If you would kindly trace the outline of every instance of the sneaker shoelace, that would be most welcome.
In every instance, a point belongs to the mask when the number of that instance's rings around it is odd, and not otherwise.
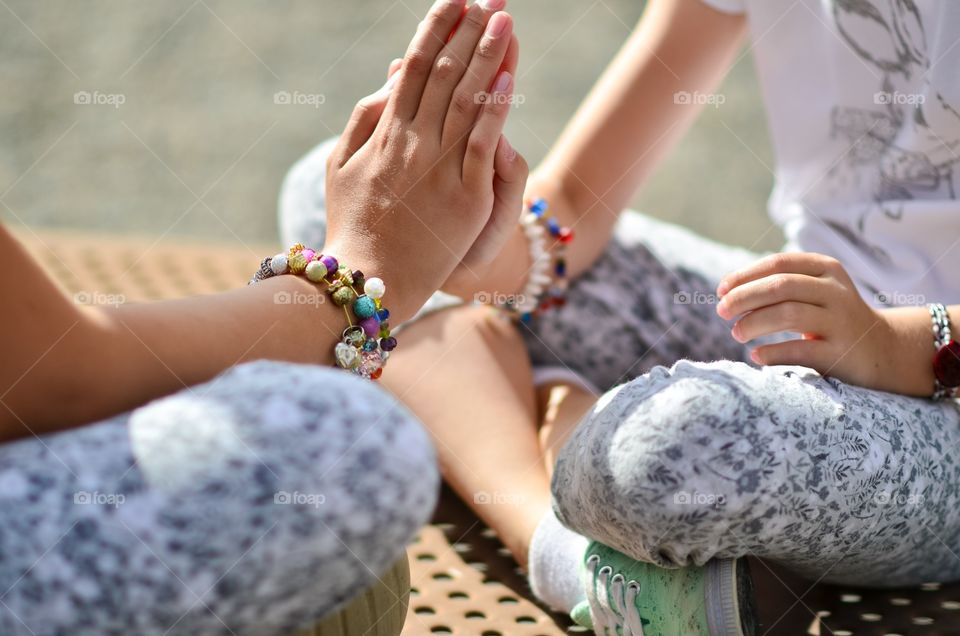
[[[621,573],[613,574],[613,569],[609,566],[598,567],[600,560],[599,555],[591,555],[586,562],[588,584],[586,594],[594,625],[595,633],[599,636],[643,636],[644,632],[640,615],[636,605],[636,599],[640,590],[640,584],[634,580],[627,581]]]

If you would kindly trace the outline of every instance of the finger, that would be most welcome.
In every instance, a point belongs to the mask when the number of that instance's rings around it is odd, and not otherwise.
[[[465,144],[462,175],[462,180],[466,183],[478,188],[489,188],[494,175],[494,157],[509,110],[509,97],[512,93],[514,80],[510,72],[502,71],[497,78],[492,93],[493,98],[484,104],[477,121]]]
[[[474,4],[467,11],[453,36],[436,57],[417,115],[418,119],[428,124],[434,124],[439,135],[455,89],[466,72],[481,43],[483,55],[499,57],[486,86],[491,82],[509,41],[509,30],[513,28],[510,16],[499,11],[505,6],[505,0],[486,0]],[[498,29],[497,34],[493,33],[492,29]]]
[[[718,296],[724,296],[731,290],[747,282],[780,273],[792,273],[818,277],[833,270],[839,264],[835,259],[821,254],[804,252],[794,252],[773,254],[763,258],[747,267],[728,274],[722,279],[717,289]]]
[[[406,52],[403,61],[404,70],[388,105],[388,115],[411,121],[418,109],[427,81],[438,55],[445,45],[450,34],[460,21],[463,11],[465,0],[436,0],[425,19],[420,25]]]
[[[400,76],[394,72],[381,89],[374,93],[361,99],[356,105],[352,113],[343,133],[331,154],[331,159],[335,158],[337,168],[341,167],[363,146],[373,133],[384,112],[395,83]]]
[[[820,371],[830,369],[835,363],[830,345],[826,341],[811,339],[796,339],[780,343],[756,347],[751,353],[751,359],[758,364],[771,366],[780,365],[796,365],[808,367]]]
[[[777,333],[787,332],[800,333],[815,333],[821,336],[828,325],[825,321],[825,312],[822,307],[800,302],[783,302],[756,310],[749,313],[736,322],[731,331],[732,336],[739,342],[745,343],[760,337]]]
[[[388,68],[387,78],[390,79],[402,66],[403,58],[398,58],[393,60],[392,61]]]
[[[485,265],[491,263],[502,250],[506,242],[514,231],[523,210],[522,201],[529,170],[527,163],[523,156],[516,152],[505,136],[501,135],[494,157],[494,185],[495,203],[490,217],[464,261],[473,264]]]
[[[465,142],[466,136],[473,125],[483,104],[491,98],[490,88],[497,74],[505,70],[513,74],[515,70],[515,59],[512,65],[508,64],[507,55],[518,56],[516,40],[512,31],[512,20],[508,14],[500,12],[491,17],[487,30],[477,46],[467,70],[453,91],[442,125],[441,147],[445,148]]]
[[[829,283],[823,279],[804,274],[773,274],[761,279],[749,281],[734,288],[721,298],[716,307],[717,314],[726,320],[731,320],[737,316],[768,306],[788,301],[804,302],[816,305],[822,305],[829,292]]]

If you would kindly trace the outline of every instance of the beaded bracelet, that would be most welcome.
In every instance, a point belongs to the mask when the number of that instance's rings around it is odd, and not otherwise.
[[[547,215],[548,205],[546,199],[538,198],[526,202],[527,212],[521,218],[520,222],[529,243],[532,264],[526,285],[516,301],[507,303],[505,308],[517,314],[521,322],[528,322],[534,317],[553,307],[564,306],[567,288],[565,250],[574,237],[572,229],[560,225],[556,219]],[[554,284],[548,287],[551,281],[549,273],[550,266],[549,249],[546,243],[546,233],[554,238],[556,247],[553,271],[555,277]]]
[[[945,306],[940,303],[933,303],[928,305],[928,309],[931,315],[935,354],[933,360],[933,367],[935,377],[933,399],[937,400],[955,397],[960,386],[960,344],[952,338],[949,313]]]
[[[252,284],[271,277],[285,274],[302,275],[312,282],[325,285],[325,290],[335,304],[343,309],[348,325],[334,349],[334,357],[338,366],[369,379],[378,379],[392,350],[397,347],[397,339],[391,336],[388,320],[390,311],[382,306],[381,300],[387,288],[380,278],[366,279],[361,271],[352,271],[332,256],[322,254],[301,244],[295,244],[287,252],[263,259],[259,269],[248,284]]]

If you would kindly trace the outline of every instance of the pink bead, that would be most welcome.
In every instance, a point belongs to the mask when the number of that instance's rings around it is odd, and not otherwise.
[[[379,322],[375,316],[370,317],[359,321],[359,325],[368,337],[375,337],[379,332]]]
[[[313,260],[315,255],[315,251],[309,248],[304,248],[301,253],[308,263]]]

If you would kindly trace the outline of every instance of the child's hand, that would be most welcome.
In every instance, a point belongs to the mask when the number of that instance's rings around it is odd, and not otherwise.
[[[802,338],[776,344],[759,346],[752,350],[751,357],[756,363],[766,365],[802,365],[850,383],[871,388],[886,388],[891,365],[891,353],[898,340],[885,314],[867,305],[843,267],[836,259],[813,253],[780,253],[763,258],[749,267],[729,274],[723,278],[716,292],[721,299],[716,309],[721,318],[731,320],[739,316],[731,332],[736,341],[746,343],[759,337],[783,332],[800,333]]]
[[[328,210],[328,239],[324,251],[342,258],[346,264],[385,278],[391,291],[390,305],[401,320],[409,316],[443,282],[466,255],[491,218],[498,195],[494,188],[496,170],[503,165],[514,166],[518,160],[501,138],[513,87],[512,74],[501,69],[513,39],[511,16],[495,10],[503,6],[502,0],[490,0],[463,10],[464,0],[437,0],[415,36],[385,101],[383,92],[360,101],[330,159],[327,180]],[[492,90],[493,98],[483,105],[475,96]]]

